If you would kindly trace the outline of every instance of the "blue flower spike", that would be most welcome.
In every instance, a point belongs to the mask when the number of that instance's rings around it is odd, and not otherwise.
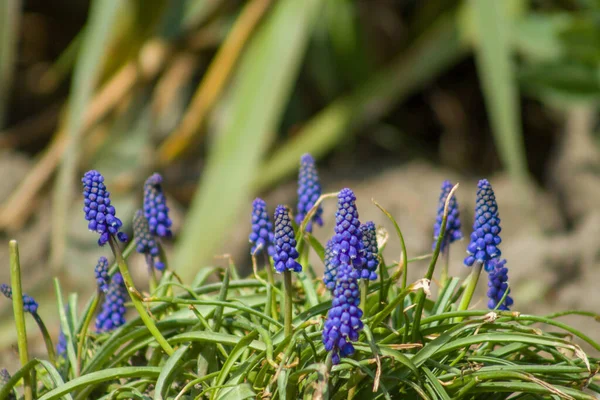
[[[65,336],[63,331],[61,329],[59,336],[58,342],[56,348],[56,352],[58,356],[66,359],[67,355],[67,345],[66,336]]]
[[[125,323],[125,317],[126,309],[124,305],[128,295],[122,275],[118,272],[112,277],[103,305],[101,313],[97,316],[95,325],[97,333],[109,332],[119,327]]]
[[[98,260],[98,262],[95,268],[95,277],[97,284],[99,290],[105,293],[108,291],[108,287],[110,279],[108,272],[109,268],[109,264],[107,258],[102,255]]]
[[[274,252],[273,257],[275,268],[278,273],[282,273],[287,270],[298,272],[302,272],[302,266],[296,260],[299,255],[296,249],[296,242],[288,208],[283,205],[277,205],[274,216],[275,225],[274,242]]]
[[[360,299],[360,290],[358,284],[358,271],[348,264],[341,264],[337,271],[337,278],[335,288],[333,294],[332,306],[328,312],[322,336],[325,350],[332,352],[332,364],[335,365],[340,362],[340,357],[344,357],[351,356],[355,350],[352,342],[358,340],[359,333],[363,328],[363,324],[361,320],[363,313],[359,307]]]
[[[252,245],[251,250],[251,255],[255,255],[265,250],[266,250],[269,255],[273,255],[274,249],[272,244],[274,241],[273,225],[271,222],[268,214],[266,202],[260,198],[256,198],[252,204],[252,218],[251,216],[252,231],[249,236],[249,241]]]
[[[487,295],[490,299],[488,302],[488,308],[492,310],[497,309],[501,311],[510,311],[509,307],[513,305],[513,299],[508,294],[510,294],[510,290],[508,287],[508,270],[506,266],[506,260],[493,259],[489,263],[491,269],[488,278],[488,290]],[[500,305],[500,303],[507,290],[508,290],[506,297]]]
[[[481,179],[478,184],[477,199],[475,210],[475,220],[473,226],[473,231],[470,238],[470,243],[467,248],[468,255],[464,261],[464,265],[471,266],[476,262],[482,264],[486,271],[490,272],[493,268],[490,261],[501,256],[501,252],[498,247],[501,242],[500,234],[501,230],[500,223],[500,219],[498,215],[498,208],[493,190],[491,184],[485,179]]]
[[[447,248],[450,244],[463,238],[461,230],[461,222],[459,216],[459,211],[456,197],[453,195],[450,200],[449,204],[447,220],[445,233],[440,248],[440,252],[444,253]],[[432,247],[432,250],[435,250],[436,245],[441,228],[445,205],[448,196],[453,186],[450,181],[447,180],[442,183],[438,206],[437,215],[434,227],[434,239]]]
[[[338,195],[338,207],[335,215],[336,219],[335,233],[332,238],[333,244],[333,252],[336,259],[333,265],[350,264],[357,269],[361,269],[366,260],[363,254],[363,250],[362,233],[360,229],[360,223],[356,206],[356,197],[351,189],[345,188],[340,191]]]
[[[116,236],[121,242],[126,242],[128,239],[126,234],[120,231],[122,224],[121,220],[115,216],[115,208],[111,205],[110,194],[107,190],[104,184],[104,178],[97,170],[90,170],[84,174],[82,179],[84,200],[84,207],[85,219],[89,221],[87,228],[100,234],[98,242],[99,246],[104,246],[108,241],[110,235]]]
[[[360,226],[360,230],[362,234],[362,243],[363,245],[362,254],[365,260],[363,265],[358,269],[360,274],[360,279],[377,280],[377,269],[379,265],[378,250],[376,230],[376,227],[373,221],[368,221]]]
[[[298,188],[297,192],[298,196],[297,212],[295,218],[295,222],[300,225],[310,210],[315,204],[321,195],[321,187],[317,170],[314,158],[310,154],[306,153],[301,157],[298,181]],[[323,210],[321,206],[319,206],[309,222],[307,223],[305,231],[312,232],[313,223],[323,226],[322,216]]]
[[[160,250],[157,237],[151,234],[148,221],[143,214],[142,210],[138,210],[135,214],[133,220],[133,228],[136,245],[136,250],[138,253],[146,256],[146,262],[150,268],[154,268],[159,271],[164,271],[165,267],[165,263],[160,258]]]
[[[144,215],[148,221],[149,229],[151,234],[160,237],[171,237],[172,233],[170,229],[172,225],[172,221],[169,217],[169,209],[166,204],[166,198],[163,192],[162,185],[162,175],[155,173],[147,179],[144,185]]]
[[[335,287],[337,272],[337,267],[340,266],[335,264],[339,261],[334,256],[333,250],[334,244],[332,240],[329,240],[326,245],[324,253],[324,266],[325,264],[324,272],[324,276],[323,280],[326,287],[331,291],[333,291]]]
[[[30,296],[24,293],[22,296],[24,311],[32,314],[36,314],[39,306],[37,302]],[[3,295],[9,299],[12,299],[12,289],[9,285],[5,284],[0,284],[0,291]]]

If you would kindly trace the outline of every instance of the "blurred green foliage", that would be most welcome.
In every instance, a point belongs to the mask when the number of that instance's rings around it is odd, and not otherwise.
[[[61,48],[61,53],[41,63],[42,71],[28,77],[30,96],[65,103],[57,114],[54,135],[35,142],[39,145],[27,147],[25,136],[42,137],[35,124],[28,130],[9,130],[22,121],[16,117],[1,119],[22,86],[9,87],[25,48],[14,43],[32,26],[31,14],[53,14],[45,8],[31,12],[37,3],[6,0],[0,11],[0,21],[11,20],[15,24],[2,24],[0,46],[0,127],[8,127],[2,146],[38,153],[40,143],[46,144],[36,167],[0,208],[0,229],[18,229],[34,211],[33,200],[46,189],[46,181],[53,179],[52,265],[56,271],[72,266],[66,255],[75,253],[76,237],[86,229],[81,219],[76,190],[80,171],[100,167],[116,189],[115,198],[127,216],[136,200],[129,189],[139,187],[146,175],[156,169],[171,175],[183,175],[180,187],[172,187],[178,199],[191,206],[177,240],[175,266],[184,279],[189,279],[216,254],[223,239],[229,233],[256,190],[266,190],[294,173],[299,155],[308,151],[321,158],[380,124],[406,101],[474,55],[492,133],[503,165],[513,178],[526,183],[530,178],[525,151],[520,103],[523,98],[539,100],[546,107],[564,109],[577,104],[595,104],[600,94],[600,1],[586,0],[508,1],[486,0],[389,1],[316,0],[233,0],[129,1],[92,0],[85,21]],[[35,122],[45,107],[21,111]],[[192,192],[184,185],[192,178],[199,179]]]

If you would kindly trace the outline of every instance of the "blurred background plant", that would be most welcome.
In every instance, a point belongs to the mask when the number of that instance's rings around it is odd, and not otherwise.
[[[161,172],[176,215],[171,264],[186,281],[192,279],[201,267],[215,262],[214,256],[247,239],[250,201],[255,194],[269,191],[294,176],[301,155],[309,151],[320,161],[332,191],[344,187],[335,183],[345,179],[379,180],[385,189],[398,186],[388,194],[406,211],[402,201],[417,198],[425,184],[433,206],[440,182],[450,175],[473,179],[505,170],[508,180],[504,193],[515,205],[515,220],[527,227],[529,246],[539,244],[525,264],[533,267],[522,274],[530,278],[535,264],[551,271],[551,278],[537,277],[546,286],[531,291],[531,299],[550,298],[568,275],[591,281],[581,265],[597,265],[596,242],[589,246],[590,223],[600,214],[597,185],[600,162],[596,146],[596,106],[600,93],[600,0],[440,0],[421,2],[414,0],[177,0],[108,0],[72,1],[3,0],[0,4],[0,164],[3,176],[0,188],[0,227],[3,243],[14,237],[20,239],[28,293],[53,299],[49,276],[59,275],[68,290],[91,288],[94,284],[91,272],[99,253],[81,221],[79,178],[81,170],[100,169],[114,187],[113,198],[123,216],[131,216],[142,196],[139,189],[150,172]],[[437,173],[417,166],[413,174],[385,174],[417,161],[433,166]],[[0,327],[0,348],[15,341],[11,324]],[[40,301],[40,312],[55,315],[54,301]],[[8,265],[6,242],[0,248],[1,265]],[[425,224],[430,231],[434,216],[424,212]],[[554,253],[555,270],[542,258]],[[3,319],[11,313],[8,302],[0,310]],[[8,268],[0,268],[0,280],[8,281]],[[363,168],[359,178],[346,172]],[[274,195],[290,200],[289,192]],[[131,218],[123,220],[130,232]],[[514,254],[523,254],[517,243]]]

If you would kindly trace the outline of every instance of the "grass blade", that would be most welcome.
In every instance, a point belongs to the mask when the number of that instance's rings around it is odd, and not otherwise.
[[[176,371],[179,366],[180,361],[188,350],[191,344],[187,344],[177,349],[173,355],[169,357],[169,358],[162,368],[162,370],[156,382],[155,395],[154,400],[163,400],[167,396],[170,385],[173,377]]]
[[[319,0],[300,1],[292,0],[283,0],[276,3],[264,22],[259,28],[241,60],[236,79],[235,89],[229,98],[227,124],[217,132],[207,163],[205,172],[194,199],[176,251],[174,264],[183,280],[192,279],[198,265],[210,260],[227,230],[235,221],[241,209],[250,199],[252,182],[257,178],[257,167],[280,121],[284,107],[291,93],[309,37],[313,20],[318,16]]]
[[[19,42],[18,37],[20,21],[21,0],[5,0],[0,3],[0,130],[5,126],[5,114],[11,90],[14,70],[17,46]]]

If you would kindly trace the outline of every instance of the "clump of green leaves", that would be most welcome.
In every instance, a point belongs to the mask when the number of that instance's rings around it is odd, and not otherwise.
[[[192,283],[180,282],[172,269],[166,272],[152,293],[139,295],[156,327],[175,352],[168,356],[140,317],[132,318],[124,325],[110,333],[85,334],[82,347],[78,343],[99,294],[92,298],[81,315],[76,315],[77,297],[72,294],[65,314],[60,285],[56,285],[63,332],[67,340],[67,353],[56,365],[44,360],[32,359],[0,388],[0,398],[6,398],[23,378],[34,375],[33,391],[40,400],[63,399],[248,399],[253,398],[316,399],[496,399],[513,398],[594,399],[600,391],[595,375],[600,365],[600,360],[587,356],[578,343],[584,342],[600,351],[600,343],[556,319],[566,314],[595,315],[581,312],[565,312],[543,317],[507,311],[462,310],[459,304],[468,284],[455,277],[449,277],[434,298],[429,292],[443,234],[439,235],[435,253],[410,259],[403,253],[400,263],[387,264],[380,253],[379,280],[370,284],[363,308],[364,330],[355,345],[356,353],[333,367],[322,343],[324,317],[331,305],[331,296],[308,260],[309,251],[314,251],[323,260],[323,245],[303,229],[312,215],[309,211],[303,224],[296,229],[300,259],[305,269],[294,283],[292,332],[287,336],[284,331],[284,287],[268,273],[272,267],[270,259],[254,260],[254,274],[243,279],[231,259],[227,267],[208,267],[201,269]],[[430,261],[427,277],[411,284],[406,283],[406,270],[415,262],[426,259]],[[384,248],[389,235],[380,228],[378,237],[380,250]],[[404,241],[398,225],[391,215],[377,204],[397,227],[400,240]],[[123,254],[126,259],[133,252],[131,243]],[[333,195],[323,195],[312,211],[325,199]]]

